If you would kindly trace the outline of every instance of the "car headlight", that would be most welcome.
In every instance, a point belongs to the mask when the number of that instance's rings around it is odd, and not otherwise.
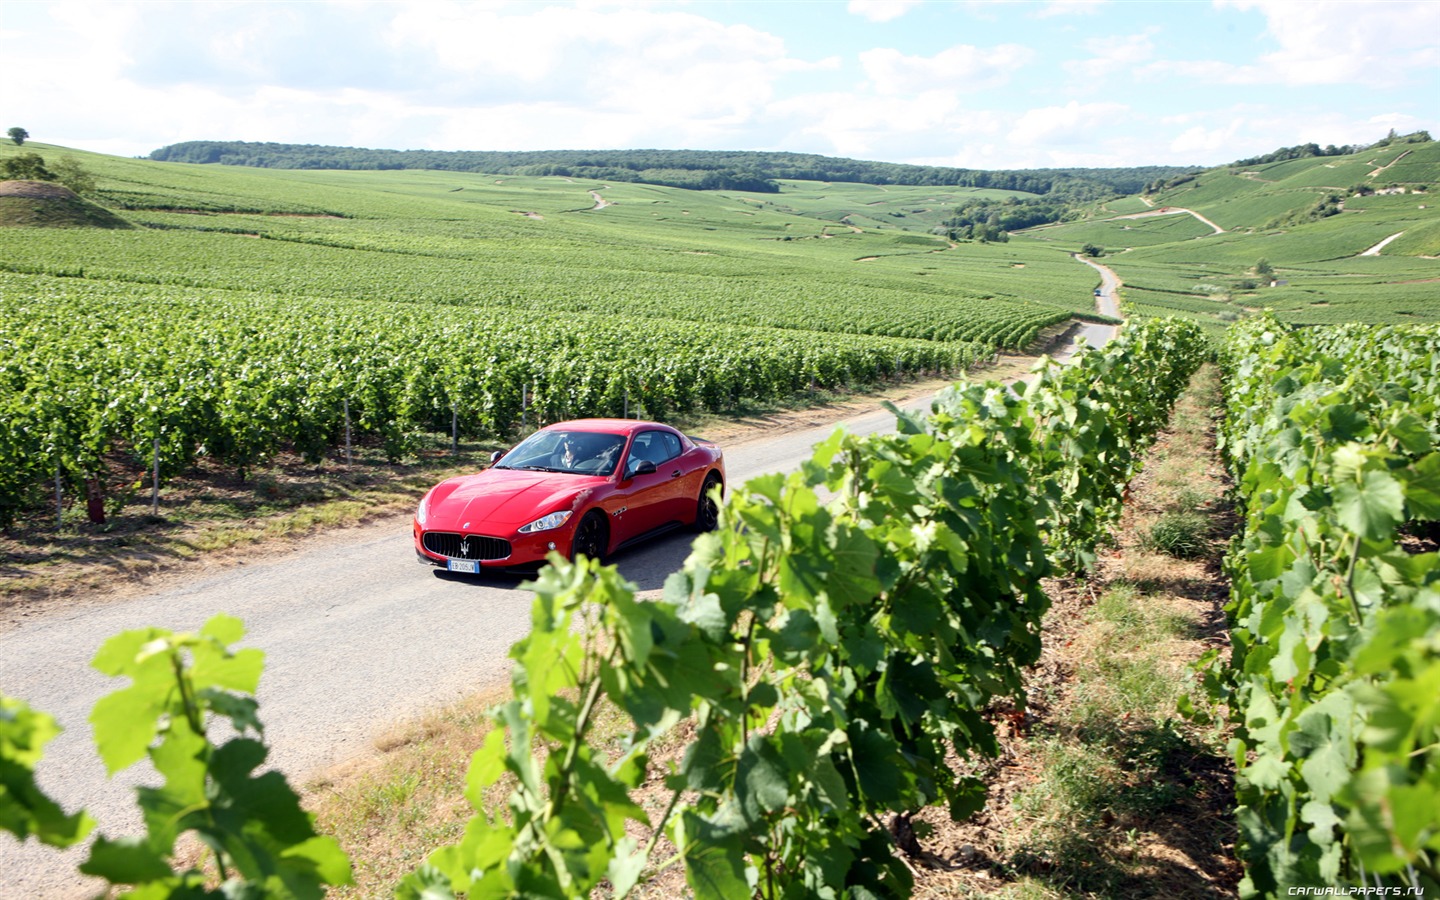
[[[572,511],[567,510],[549,514],[518,529],[519,533],[532,533],[550,530],[560,527],[571,517]]]
[[[416,514],[416,519],[419,525],[424,527],[427,523],[429,495],[427,494],[419,503]]]

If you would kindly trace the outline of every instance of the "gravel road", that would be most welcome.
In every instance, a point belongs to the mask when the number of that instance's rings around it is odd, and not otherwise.
[[[94,748],[87,715],[98,698],[122,685],[92,670],[89,663],[102,641],[124,630],[151,626],[193,631],[218,612],[238,616],[249,629],[242,645],[263,648],[267,658],[258,694],[272,764],[299,784],[307,774],[372,751],[374,737],[395,722],[505,681],[508,648],[527,631],[531,594],[519,588],[523,579],[492,576],[475,579],[456,577],[416,564],[406,517],[308,539],[283,555],[193,579],[142,597],[107,603],[59,604],[0,633],[0,690],[54,716],[66,731],[47,746],[38,773],[41,786],[69,810],[85,807],[110,837],[142,830],[132,788],[155,774],[141,765],[108,780]],[[97,884],[76,874],[83,850],[61,852],[0,834],[0,898],[68,898],[92,895]],[[795,470],[814,444],[834,431],[834,422],[726,447],[727,469],[732,485],[764,473]],[[657,591],[688,554],[690,537],[678,534],[619,555],[612,561],[644,591]],[[838,422],[857,435],[893,428],[893,415],[881,410]],[[1091,344],[1107,341],[1108,331],[1086,329]],[[911,409],[928,409],[929,397],[909,403]]]

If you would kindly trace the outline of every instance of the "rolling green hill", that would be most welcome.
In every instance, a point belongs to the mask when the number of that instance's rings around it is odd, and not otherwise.
[[[1135,313],[1192,315],[1215,329],[1263,307],[1273,309],[1281,320],[1302,325],[1351,321],[1377,323],[1440,320],[1440,183],[1440,142],[1392,142],[1349,154],[1280,159],[1215,168],[1137,198],[1148,207],[1142,212],[1129,200],[1108,202],[1079,221],[1023,231],[1016,239],[1079,250],[1087,242],[1106,248],[1105,260],[1125,281],[1124,297]],[[1224,230],[1219,234],[1199,218],[1203,216]],[[1255,272],[1262,259],[1274,272]]]
[[[660,186],[564,178],[411,171],[384,172],[263,170],[115,159],[27,144],[27,148],[76,156],[99,176],[96,197],[143,227],[126,235],[54,233],[36,229],[9,235],[0,244],[0,268],[34,274],[69,275],[82,271],[87,278],[317,297],[543,310],[582,311],[941,340],[990,340],[1001,322],[1028,318],[1051,321],[1090,307],[1091,273],[1054,249],[951,245],[935,236],[847,224],[844,217],[892,189],[867,185],[787,185],[786,195],[689,191]],[[911,188],[900,199],[906,206],[935,191]]]

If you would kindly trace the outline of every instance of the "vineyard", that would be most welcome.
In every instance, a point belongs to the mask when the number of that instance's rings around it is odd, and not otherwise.
[[[398,888],[398,897],[628,894],[641,880],[678,865],[696,897],[862,895],[907,897],[913,883],[880,819],[940,804],[958,818],[974,810],[983,785],[949,771],[946,753],[994,754],[993,700],[1024,704],[1019,674],[1039,653],[1038,624],[1047,604],[1038,579],[1053,569],[1082,565],[1119,512],[1124,485],[1204,350],[1194,325],[1130,325],[1109,349],[1083,353],[1072,366],[1046,365],[1020,395],[998,384],[960,384],[941,397],[928,417],[901,416],[899,434],[857,438],[836,434],[796,474],[760,477],[733,493],[717,533],[702,537],[659,601],[640,602],[612,568],[558,561],[539,575],[530,635],[513,648],[515,699],[497,712],[497,728],[473,760],[467,796],[477,809],[461,843],[439,849]],[[280,773],[251,774],[266,756],[252,695],[259,675],[258,651],[228,649],[242,634],[236,620],[216,619],[197,635],[135,630],[114,638],[96,658],[96,667],[134,683],[102,700],[93,718],[101,755],[113,773],[147,756],[167,780],[164,789],[142,789],[148,834],[130,841],[98,837],[81,870],[156,897],[199,892],[206,876],[198,870],[172,872],[178,835],[191,830],[211,849],[224,890],[307,897],[349,880],[349,865],[333,839],[317,834]],[[9,699],[0,749],[19,764],[8,769],[0,823],[14,834],[66,846],[94,827],[82,813],[66,815],[38,790],[31,776],[53,723]],[[673,797],[656,822],[628,796],[649,774],[647,749],[685,721],[695,731],[682,765],[661,774]],[[585,740],[602,701],[621,709],[634,726],[614,759]],[[510,792],[504,817],[480,799],[502,777]],[[211,736],[213,719],[229,721],[239,734],[216,746]],[[662,836],[679,851],[669,863],[652,856]],[[631,820],[651,831],[644,844],[626,831]]]
[[[504,441],[526,424],[590,415],[674,415],[924,374],[958,373],[1000,348],[1019,349],[1088,305],[1093,276],[1060,252],[954,247],[928,235],[867,233],[768,207],[741,195],[699,193],[647,185],[581,184],[562,178],[495,178],[464,173],[248,172],[78,154],[97,174],[96,199],[121,211],[135,229],[0,227],[0,411],[0,528],[53,506],[52,496],[94,498],[138,479],[162,483],[201,458],[218,461],[243,476],[283,450],[312,460],[338,456],[351,441],[381,446],[390,460],[412,454],[428,435]]]
[[[788,183],[779,195],[444,172],[249,172],[93,156],[101,200],[137,227],[124,230],[0,228],[0,528],[76,519],[77,497],[100,502],[117,479],[159,486],[206,461],[247,477],[278,455],[343,460],[354,443],[393,461],[460,439],[503,442],[536,423],[590,415],[677,416],[909,377],[954,374],[1074,317],[1090,303],[1094,274],[1068,257],[1081,239],[1111,245],[1134,317],[1111,345],[1038,366],[1025,387],[963,381],[938,396],[929,414],[897,414],[897,433],[860,438],[837,432],[791,475],[765,475],[731,491],[717,532],[703,536],[653,599],[608,566],[554,559],[535,581],[530,633],[512,648],[512,693],[469,767],[465,828],[411,856],[395,896],[416,900],[466,896],[628,897],[659,881],[698,897],[910,897],[917,885],[900,832],[924,809],[962,821],[986,803],[985,766],[1000,759],[999,721],[1024,720],[1028,674],[1040,658],[1047,576],[1094,574],[1145,453],[1193,371],[1217,352],[1226,399],[1220,441],[1238,517],[1224,565],[1230,652],[1212,651],[1193,671],[1223,723],[1185,694],[1183,713],[1230,735],[1240,896],[1277,897],[1337,886],[1416,897],[1440,890],[1440,333],[1433,289],[1435,213],[1413,194],[1355,194],[1346,213],[1301,222],[1316,198],[1400,158],[1396,147],[1351,158],[1300,159],[1203,174],[1159,191],[1157,202],[1192,205],[1230,229],[1219,235],[1189,216],[1079,221],[1034,230],[1006,244],[959,244],[924,233],[938,189]],[[165,782],[138,790],[144,834],[98,836],[80,870],[144,897],[316,897],[351,880],[351,863],[267,758],[255,693],[263,668],[239,621],[221,616],[197,632],[128,631],[102,646],[94,667],[131,683],[101,701],[90,719],[109,774],[148,760]],[[0,696],[0,831],[72,847],[104,824],[62,809],[34,780],[56,722],[17,699]],[[1422,144],[1383,177],[1438,180],[1440,149]],[[601,712],[621,720],[619,738],[593,740]],[[1152,209],[1130,198],[1110,203],[1106,214]],[[1382,256],[1358,254],[1404,229]]]
[[[1126,326],[1117,342],[1065,366],[1046,364],[1019,394],[996,384],[960,384],[938,397],[929,416],[900,415],[898,434],[856,438],[837,433],[795,474],[760,477],[731,494],[719,532],[701,538],[660,599],[641,602],[613,568],[557,560],[538,577],[530,634],[514,647],[513,696],[472,761],[466,795],[476,811],[458,842],[437,849],[395,889],[404,898],[495,895],[628,896],[673,867],[697,898],[912,894],[914,875],[895,852],[895,824],[932,805],[963,819],[984,802],[984,782],[951,770],[947,754],[980,760],[997,753],[995,709],[1024,708],[1022,673],[1040,654],[1041,578],[1055,571],[1087,571],[1118,516],[1141,455],[1206,348],[1195,325],[1154,320]],[[1356,884],[1422,893],[1439,888],[1436,753],[1440,556],[1433,549],[1440,514],[1439,333],[1433,328],[1292,330],[1260,318],[1236,329],[1222,354],[1231,411],[1223,431],[1244,520],[1229,557],[1231,658],[1213,652],[1198,668],[1215,704],[1231,711],[1243,895],[1281,898],[1293,889]],[[146,757],[167,777],[165,789],[140,791],[149,833],[141,839],[98,838],[81,870],[157,897],[201,889],[207,875],[177,864],[180,833],[200,834],[229,889],[312,896],[351,877],[344,852],[312,823],[279,773],[250,774],[266,756],[252,695],[261,670],[254,650],[231,651],[241,625],[222,618],[195,635],[131,631],[102,648],[96,667],[135,681],[96,707],[97,746],[112,772]],[[53,722],[7,698],[0,747],[7,760],[0,826],[64,847],[96,827],[83,813],[64,813],[32,781]],[[630,723],[601,749],[587,741],[602,705]],[[682,729],[683,759],[656,771],[649,754]],[[660,781],[670,801],[639,808],[630,793]],[[213,744],[214,720],[229,720],[239,736]]]

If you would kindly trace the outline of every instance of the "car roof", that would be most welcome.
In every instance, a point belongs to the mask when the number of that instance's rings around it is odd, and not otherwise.
[[[672,430],[669,426],[650,421],[625,419],[610,419],[597,418],[567,421],[546,426],[544,430],[572,431],[629,435],[639,431],[657,428]]]

